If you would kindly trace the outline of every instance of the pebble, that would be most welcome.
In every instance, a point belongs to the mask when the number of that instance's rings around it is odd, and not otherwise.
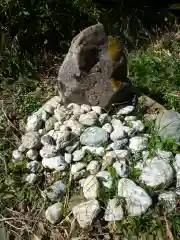
[[[111,152],[108,152],[103,156],[102,167],[101,169],[104,170],[109,166],[111,166],[116,159],[116,155],[113,151],[109,151]]]
[[[72,159],[72,155],[69,153],[65,153],[64,158],[65,162],[69,164],[71,163]]]
[[[105,221],[111,222],[118,221],[122,220],[124,215],[123,213],[123,209],[119,202],[119,199],[117,198],[112,198],[114,199],[110,199],[108,202],[107,208],[106,208],[104,216]]]
[[[46,132],[50,131],[50,130],[54,129],[54,125],[57,121],[57,119],[53,116],[49,118],[45,123],[45,128]]]
[[[27,121],[26,130],[27,132],[31,132],[38,131],[41,127],[43,123],[42,118],[39,116],[33,115],[29,117],[28,117]]]
[[[48,158],[43,158],[42,160],[42,164],[46,169],[46,167],[50,169],[56,169],[54,170],[64,171],[66,169],[67,165],[68,164],[64,161],[64,157],[61,155],[57,156]]]
[[[102,128],[103,129],[107,131],[109,133],[111,133],[113,129],[110,123],[107,123],[103,125]]]
[[[91,126],[95,124],[97,120],[97,118],[98,118],[96,113],[92,111],[81,115],[79,119],[79,122],[84,125],[87,126]]]
[[[101,208],[98,201],[96,200],[91,200],[84,202],[77,205],[72,208],[72,211],[74,216],[79,224],[81,228],[89,228],[92,224],[94,220],[97,216],[99,213]]]
[[[90,127],[88,128],[81,134],[80,139],[81,144],[83,145],[95,147],[98,147],[105,143],[108,139],[108,134],[104,129],[94,126],[95,127]]]
[[[106,113],[104,113],[100,115],[99,118],[99,122],[102,124],[104,124],[111,121],[111,117]]]
[[[180,154],[176,154],[175,158],[175,162],[173,164],[174,167],[177,173],[178,172],[180,171]]]
[[[127,169],[127,165],[125,161],[123,160],[119,161],[121,162],[116,161],[113,165],[114,169],[115,169],[117,174],[121,177],[127,177],[128,173]]]
[[[39,151],[41,152],[39,152],[41,157],[44,158],[48,158],[55,157],[57,153],[57,151],[56,146],[52,145],[45,145],[47,146],[43,146],[43,148]]]
[[[126,116],[124,120],[127,122],[130,121],[136,121],[137,117],[135,116]]]
[[[101,115],[102,110],[101,107],[97,106],[92,106],[92,109],[96,114]]]
[[[22,142],[23,146],[27,149],[35,148],[39,148],[41,144],[40,141],[40,134],[39,136],[38,132],[30,132],[26,133],[26,134],[22,136]]]
[[[131,121],[130,124],[131,128],[135,130],[134,131],[138,132],[142,132],[143,131],[145,127],[141,120],[137,120],[135,121]]]
[[[78,162],[82,160],[85,154],[85,152],[81,149],[82,150],[77,150],[74,152],[73,153],[73,160],[74,162]]]
[[[29,172],[36,173],[38,164],[38,161],[34,160],[35,161],[29,161],[31,162],[27,163],[27,168],[31,171]]]
[[[87,166],[86,170],[90,172],[91,175],[92,173],[92,175],[97,173],[99,171],[100,167],[100,163],[98,161],[94,160],[90,162]]]
[[[90,112],[92,110],[91,106],[86,104],[82,104],[81,107],[81,109],[85,112]]]
[[[58,121],[62,121],[62,123],[65,119],[67,115],[66,108],[63,106],[57,106],[57,107],[54,111],[54,116],[57,120]]]
[[[38,158],[38,151],[35,149],[31,149],[27,151],[26,156],[28,158],[31,160],[37,160]]]
[[[128,143],[128,139],[126,138],[124,139],[118,140],[108,145],[107,149],[108,151],[111,150],[120,150],[124,148]]]
[[[96,176],[93,175],[89,175],[85,180],[83,186],[83,191],[84,197],[88,200],[96,199],[98,197],[99,191],[100,186],[98,181],[96,177]]]
[[[141,182],[148,186],[156,188],[157,187],[161,186],[161,188],[163,188],[167,186],[171,183],[174,176],[174,173],[172,168],[170,164],[160,158],[155,157],[148,162],[147,166],[145,166],[142,170],[142,172],[139,179]]]
[[[115,142],[115,141],[123,139],[127,136],[126,135],[122,127],[116,127],[112,133],[110,135],[110,139]]]
[[[117,112],[117,116],[123,115],[127,115],[131,113],[134,109],[134,106],[127,106],[121,109]]]
[[[147,148],[148,140],[146,137],[136,136],[134,138],[133,136],[130,140],[129,148],[134,152],[138,151],[142,151],[146,149]]]
[[[80,171],[87,166],[85,165],[87,164],[79,162],[75,164],[72,164],[71,169],[71,174],[74,174]]]
[[[55,201],[61,200],[66,191],[66,187],[64,183],[63,182],[59,180],[60,181],[56,181],[53,185],[50,186],[51,191],[44,190],[42,193],[42,196],[44,196],[51,200],[53,202],[57,202]]]
[[[161,203],[161,200],[163,204],[166,211],[166,212],[170,212],[176,209],[176,193],[171,191],[167,192],[169,191],[167,191],[162,193],[158,196],[158,199]]]
[[[26,147],[22,144],[18,147],[18,151],[24,153],[26,151]]]
[[[55,145],[56,143],[54,139],[50,136],[49,135],[45,135],[41,137],[41,141],[42,145],[46,146],[47,145]]]
[[[18,160],[22,160],[23,158],[23,154],[18,150],[14,150],[12,153],[12,155],[13,159],[17,161]]]
[[[98,178],[101,180],[103,185],[109,189],[113,188],[112,187],[113,181],[111,174],[107,171],[101,171],[97,173],[96,176]]]
[[[48,221],[52,224],[55,224],[59,222],[62,216],[63,206],[63,204],[59,202],[57,203],[56,203],[48,207],[45,212],[45,216]]]
[[[118,187],[118,196],[121,197],[125,198],[129,215],[134,216],[138,216],[146,212],[149,207],[150,207],[152,203],[152,199],[150,197],[146,192],[146,191],[137,185],[131,180],[126,178],[122,178],[119,180]]]
[[[25,179],[28,184],[34,184],[37,180],[38,176],[34,173],[29,173],[31,174],[27,175],[26,179]]]

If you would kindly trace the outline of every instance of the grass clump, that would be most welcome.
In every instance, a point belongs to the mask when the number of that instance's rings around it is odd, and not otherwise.
[[[155,99],[159,102],[164,104],[168,109],[173,109],[180,112],[180,102],[178,96],[173,96],[173,93],[180,92],[180,64],[179,60],[180,46],[180,40],[177,38],[169,38],[163,38],[156,43],[146,48],[139,49],[138,51],[132,53],[130,57],[131,61],[130,72],[131,77],[134,85],[140,89],[144,93]]]

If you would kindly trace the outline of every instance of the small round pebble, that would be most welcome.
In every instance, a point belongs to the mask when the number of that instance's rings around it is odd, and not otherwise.
[[[64,158],[65,162],[69,164],[71,163],[72,159],[72,155],[69,153],[65,153]]]
[[[109,133],[111,133],[113,129],[110,123],[107,123],[103,125],[102,128],[108,132]]]
[[[26,154],[26,157],[32,160],[37,160],[38,156],[38,151],[34,149],[30,149]]]
[[[17,150],[14,150],[12,154],[13,159],[16,160],[22,160],[23,156],[21,152]]]
[[[74,162],[78,162],[81,161],[85,154],[85,153],[82,149],[80,150],[76,150],[73,154],[73,160]]]

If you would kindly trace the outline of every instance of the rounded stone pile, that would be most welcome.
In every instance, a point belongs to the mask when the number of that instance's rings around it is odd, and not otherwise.
[[[142,121],[137,119],[133,106],[128,106],[117,111],[115,115],[110,115],[97,106],[79,105],[72,103],[66,107],[61,104],[61,100],[59,96],[55,96],[44,104],[39,110],[28,117],[26,127],[26,132],[22,137],[22,144],[12,154],[12,161],[21,161],[25,158],[28,159],[27,168],[29,173],[22,177],[27,184],[38,184],[39,177],[38,170],[40,165],[43,170],[44,179],[53,179],[53,174],[59,173],[60,180],[52,182],[46,189],[41,189],[41,194],[50,205],[45,212],[45,216],[48,221],[53,224],[57,223],[62,219],[64,199],[67,193],[71,198],[74,192],[80,191],[83,195],[83,200],[71,208],[73,214],[79,224],[83,228],[88,228],[101,211],[102,193],[102,188],[107,192],[116,187],[113,197],[107,201],[106,208],[104,214],[104,220],[108,222],[122,220],[125,216],[125,212],[131,216],[137,216],[145,213],[151,206],[154,201],[147,191],[147,187],[156,190],[168,189],[174,179],[176,172],[177,183],[174,189],[164,191],[158,195],[159,201],[164,200],[167,204],[171,204],[169,208],[174,209],[176,205],[176,195],[179,194],[178,188],[180,188],[180,155],[177,155],[174,160],[174,167],[171,164],[173,157],[172,153],[155,149],[153,158],[148,151],[148,142],[151,137],[147,134],[143,133],[145,127]],[[139,173],[135,182],[133,175],[137,169]],[[69,187],[69,183],[76,188],[71,193]],[[126,203],[126,209],[124,213],[124,206],[120,199],[124,199]],[[113,185],[116,178],[117,186]],[[67,182],[62,180],[67,178]]]

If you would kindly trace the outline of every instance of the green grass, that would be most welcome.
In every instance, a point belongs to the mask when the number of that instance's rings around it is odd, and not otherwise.
[[[134,85],[138,87],[142,92],[146,93],[164,104],[168,109],[173,109],[180,112],[180,104],[179,97],[174,97],[169,94],[180,91],[180,63],[179,59],[180,49],[180,40],[177,38],[163,38],[150,46],[146,48],[139,49],[138,51],[133,52],[130,56],[130,76],[132,80]]]

